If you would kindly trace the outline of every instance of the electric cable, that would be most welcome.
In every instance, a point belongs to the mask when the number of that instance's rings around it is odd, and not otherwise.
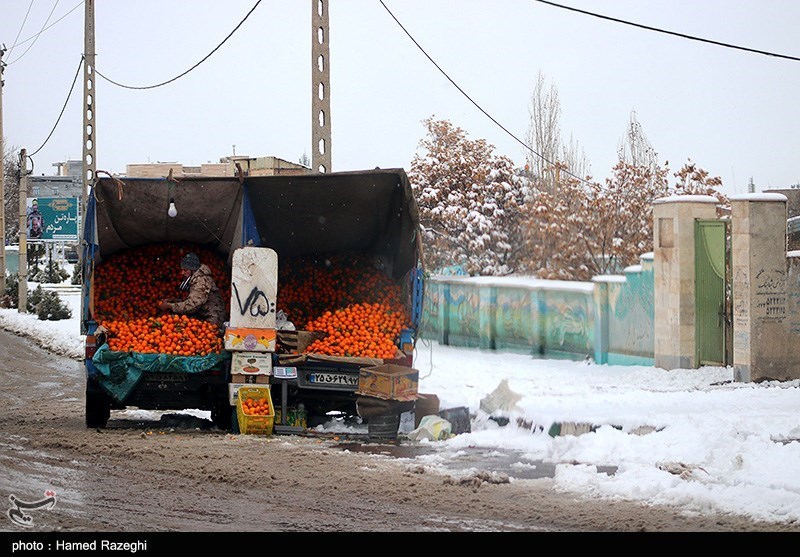
[[[45,27],[38,33],[21,41],[15,43],[15,47],[22,44],[35,39],[43,32],[51,28],[65,18],[82,5],[85,3],[82,1],[63,15],[58,19],[54,21]]]
[[[466,93],[439,65],[414,38],[391,11],[382,0],[379,0],[381,4],[398,25],[418,48],[458,91],[487,117],[502,130],[526,149],[545,162],[556,167],[556,164],[535,150],[510,131],[493,117]],[[589,182],[563,168],[562,172],[586,184],[592,184]]]
[[[249,17],[262,1],[257,0],[255,4],[245,16],[219,45],[218,45],[202,59],[194,65],[182,73],[168,80],[157,84],[146,86],[135,86],[125,85],[108,78],[95,68],[95,72],[101,77],[112,84],[126,89],[141,90],[156,88],[173,82],[194,70],[214,54],[224,43],[228,41],[231,37]]]
[[[616,18],[560,4],[547,0],[533,0],[535,1],[555,7],[622,24],[660,33],[666,34],[682,38],[701,42],[732,49],[795,61],[800,61],[800,57],[791,56],[722,42],[694,36],[645,25]]]
[[[15,63],[27,54],[34,45],[39,37],[43,32],[51,18],[60,0],[56,0],[53,7],[39,32],[35,36],[33,41],[22,54],[15,59],[9,63],[9,65]]]
[[[31,157],[37,154],[47,143],[49,141],[58,125],[63,115],[69,100],[71,96],[78,78],[83,61],[83,56],[81,56],[76,72],[75,76],[66,99],[59,115],[52,129],[42,145],[32,153],[28,156]]]
[[[9,56],[18,43],[17,42],[26,22],[31,10],[34,0],[31,0],[29,5],[25,16],[15,39],[15,41],[12,45],[9,52]]]
[[[644,25],[563,5],[547,0],[534,0],[548,5],[581,13],[595,17],[648,30],[729,48],[796,61],[800,61],[800,58],[771,52],[693,36]],[[536,151],[502,125],[466,93],[436,62],[414,38],[391,11],[382,0],[379,0],[381,4],[399,26],[417,47],[460,93],[502,130],[526,149],[539,158],[550,165],[555,164]],[[589,184],[589,182],[564,169],[564,173],[584,183]]]

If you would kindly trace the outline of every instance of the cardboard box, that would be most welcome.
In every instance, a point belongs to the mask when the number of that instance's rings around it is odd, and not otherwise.
[[[235,352],[232,354],[231,369],[231,373],[250,376],[253,375],[271,375],[272,371],[272,353],[246,352]]]
[[[388,400],[411,401],[418,399],[418,389],[419,371],[413,368],[392,364],[384,364],[382,365],[365,367],[360,370],[358,387],[356,394],[375,397]]]
[[[270,375],[260,374],[240,374],[231,374],[231,383],[240,384],[246,384],[250,385],[255,384],[270,384]]]
[[[263,329],[227,327],[224,336],[226,350],[233,351],[268,352],[274,352],[276,345],[276,329]]]
[[[270,385],[257,385],[249,383],[229,383],[229,401],[231,406],[236,406],[237,402],[238,393],[239,389],[243,387],[247,388],[254,387],[270,389]]]

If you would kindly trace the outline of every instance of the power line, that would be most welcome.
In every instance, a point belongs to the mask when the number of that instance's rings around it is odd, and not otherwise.
[[[257,0],[255,4],[234,29],[230,32],[226,38],[201,60],[184,72],[166,81],[157,84],[146,86],[131,86],[122,84],[108,78],[95,68],[95,72],[101,77],[110,83],[117,86],[128,89],[141,90],[157,88],[172,82],[186,75],[199,66],[209,58],[226,42],[230,39],[230,38],[249,17],[261,2],[261,0]]]
[[[58,19],[54,21],[49,25],[45,27],[38,33],[21,41],[15,43],[16,46],[21,45],[29,41],[37,39],[40,34],[45,31],[48,30],[65,18],[78,8],[83,5],[84,1],[82,1],[71,9]]]
[[[536,151],[530,146],[515,135],[494,118],[466,93],[437,63],[414,38],[396,17],[386,5],[383,0],[379,0],[382,5],[399,26],[411,40],[429,60],[451,83],[457,90],[487,117],[508,135],[533,154],[548,164],[555,166],[556,164],[541,154]],[[562,172],[584,183],[589,184],[586,180],[573,174],[564,168]]]
[[[68,102],[74,89],[83,61],[83,57],[82,55],[74,78],[67,97],[59,115],[50,133],[47,137],[42,145],[32,153],[27,156],[31,157],[39,152],[47,143],[52,136],[60,121],[63,115],[66,108]]]
[[[25,16],[16,37],[14,44],[13,43],[9,52],[9,57],[17,44],[17,42],[26,22],[32,7],[34,0],[31,1],[29,5]]]
[[[748,52],[790,60],[795,61],[800,61],[800,57],[791,56],[722,42],[671,31],[624,20],[568,6],[563,5],[547,0],[535,0],[535,1],[555,7],[584,14],[606,20],[647,30],[670,35],[682,38]]]
[[[22,54],[8,64],[12,64],[18,61],[28,53],[33,46],[38,38],[43,32],[46,27],[56,8],[58,6],[59,0],[56,0],[53,7],[39,32],[35,36],[34,40]]]

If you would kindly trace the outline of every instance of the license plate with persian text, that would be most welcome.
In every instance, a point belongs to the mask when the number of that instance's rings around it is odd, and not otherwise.
[[[358,376],[341,373],[316,372],[308,375],[308,382],[316,384],[333,384],[357,386],[359,381]]]

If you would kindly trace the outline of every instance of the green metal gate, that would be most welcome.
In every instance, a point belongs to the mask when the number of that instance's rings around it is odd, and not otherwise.
[[[731,336],[729,272],[728,225],[727,221],[711,220],[695,220],[695,262],[696,286],[695,290],[696,302],[695,307],[696,323],[696,360],[699,366],[706,365],[727,366],[730,362],[730,354],[729,343]]]

